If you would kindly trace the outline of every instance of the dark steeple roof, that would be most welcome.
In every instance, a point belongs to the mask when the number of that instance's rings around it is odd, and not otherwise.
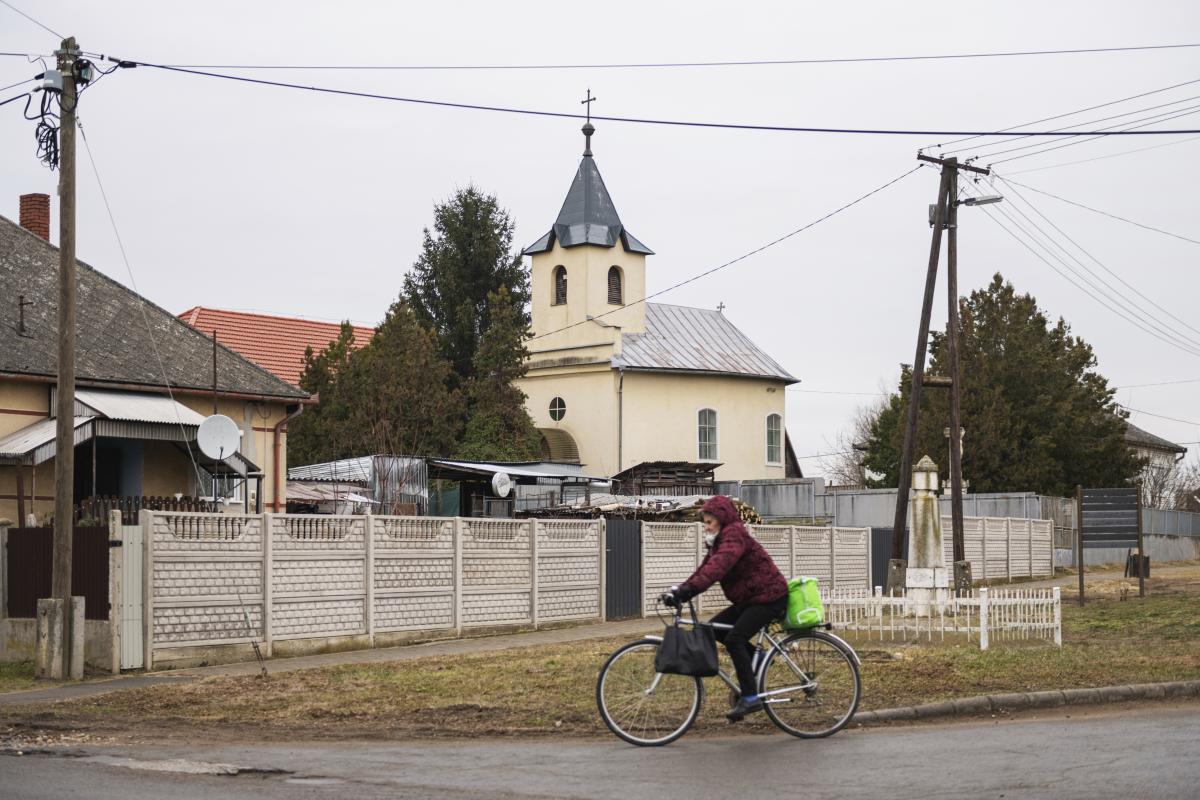
[[[589,244],[613,248],[619,240],[626,251],[648,255],[654,253],[624,228],[591,153],[590,140],[594,128],[589,124],[584,127],[587,145],[574,179],[555,223],[551,230],[524,251],[527,256],[553,249],[555,241],[565,248]]]

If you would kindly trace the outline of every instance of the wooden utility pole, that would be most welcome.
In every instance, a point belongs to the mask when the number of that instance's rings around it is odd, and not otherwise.
[[[80,52],[73,36],[63,40],[57,55],[57,68],[62,74],[61,116],[59,134],[60,262],[59,266],[57,379],[55,475],[55,498],[51,597],[63,600],[63,610],[70,608],[73,542],[75,345],[76,325],[76,256],[75,239],[76,129],[77,79],[75,65]]]
[[[948,164],[943,168],[952,174],[947,202],[947,255],[948,259],[947,282],[948,315],[947,328],[948,369],[950,380],[950,478],[951,482],[953,554],[955,583],[955,590],[970,590],[970,580],[960,578],[960,563],[965,562],[961,454],[960,393],[961,383],[958,357],[959,339],[959,305],[957,281],[957,163],[955,159],[947,159]],[[967,586],[958,585],[965,580]]]
[[[897,504],[894,517],[891,562],[889,566],[889,588],[896,588],[894,577],[900,575],[905,557],[903,550],[903,535],[907,522],[908,504],[922,390],[931,313],[941,247],[942,229],[949,229],[949,321],[947,329],[950,352],[950,375],[936,381],[933,385],[946,385],[951,391],[951,472],[954,531],[954,557],[956,562],[964,560],[962,529],[961,444],[957,434],[960,429],[959,377],[957,360],[958,310],[956,260],[957,177],[959,169],[987,175],[989,170],[959,164],[956,158],[942,159],[919,154],[918,160],[942,166],[941,180],[932,222],[931,243],[917,344],[912,369],[908,412],[899,468]]]

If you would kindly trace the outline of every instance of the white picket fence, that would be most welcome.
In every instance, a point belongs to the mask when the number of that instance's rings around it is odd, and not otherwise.
[[[913,597],[907,594],[884,594],[881,587],[875,587],[874,592],[858,589],[833,589],[822,593],[827,619],[838,629],[856,632],[869,638],[892,641],[945,640],[946,636],[965,636],[968,641],[976,641],[984,651],[995,641],[1046,639],[1061,647],[1061,591],[1059,587],[1027,589],[1013,588],[981,588],[976,591],[951,597],[943,603],[929,603],[921,614]]]

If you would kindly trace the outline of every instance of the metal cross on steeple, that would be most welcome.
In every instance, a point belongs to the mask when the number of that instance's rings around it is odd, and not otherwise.
[[[597,99],[591,95],[590,86],[587,91],[587,95],[586,99],[580,102],[585,105],[587,111],[585,124],[582,129],[585,136],[585,150],[583,154],[586,158],[592,156],[590,141],[595,129],[590,120],[590,104]]]
[[[586,105],[587,115],[587,123],[590,124],[590,104],[599,98],[592,97],[590,91],[590,86],[587,91],[587,98],[580,103]]]

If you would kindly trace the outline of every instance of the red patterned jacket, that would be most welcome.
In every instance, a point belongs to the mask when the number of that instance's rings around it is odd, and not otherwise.
[[[787,581],[760,543],[751,536],[740,520],[737,511],[729,499],[723,496],[715,496],[704,504],[702,511],[718,518],[722,527],[709,551],[695,572],[683,583],[697,595],[718,581],[727,599],[734,605],[768,603],[777,600],[787,594]]]

